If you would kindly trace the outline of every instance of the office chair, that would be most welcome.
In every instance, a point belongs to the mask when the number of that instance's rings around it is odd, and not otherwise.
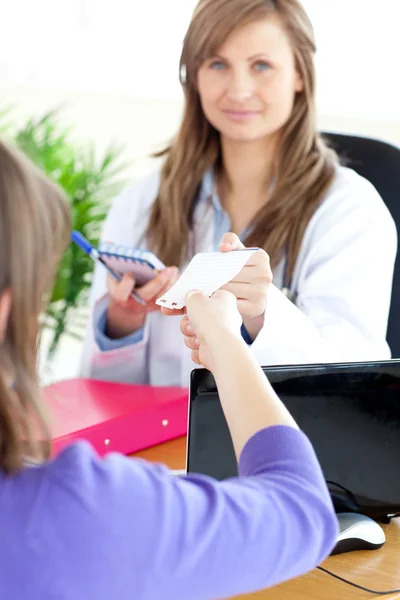
[[[323,132],[322,135],[327,142],[338,154],[343,161],[345,165],[353,169],[372,183],[379,193],[386,204],[395,222],[400,240],[400,149],[388,143],[369,138],[328,132]],[[400,255],[398,254],[395,265],[391,302],[387,334],[387,340],[394,358],[400,358]]]

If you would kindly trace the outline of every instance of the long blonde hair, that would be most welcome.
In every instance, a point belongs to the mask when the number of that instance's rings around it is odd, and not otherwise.
[[[307,224],[330,185],[335,174],[336,156],[325,144],[316,129],[314,56],[315,48],[312,26],[299,0],[200,0],[194,12],[184,41],[180,64],[180,75],[185,95],[184,114],[177,136],[170,146],[158,156],[165,155],[158,195],[153,205],[147,232],[148,244],[165,264],[181,266],[189,256],[189,233],[193,226],[194,205],[205,172],[221,162],[220,135],[204,117],[196,82],[198,70],[205,60],[216,54],[219,48],[233,31],[244,24],[278,14],[288,33],[292,44],[297,69],[303,81],[304,90],[296,95],[292,114],[282,133],[280,145],[276,159],[278,177],[269,200],[254,218],[245,245],[264,248],[268,253],[273,267],[277,265],[283,254],[287,252],[287,278],[292,275]]]
[[[47,294],[50,290],[56,265],[67,243],[70,229],[70,218],[69,207],[61,191],[23,156],[0,141],[0,295],[9,291],[11,298],[11,308],[4,338],[0,344],[0,468],[8,473],[15,472],[22,465],[24,454],[36,460],[49,456],[50,437],[45,417],[43,413],[37,377],[37,354],[39,319]]]

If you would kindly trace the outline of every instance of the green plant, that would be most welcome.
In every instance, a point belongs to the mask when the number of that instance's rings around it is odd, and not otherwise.
[[[121,149],[115,146],[110,146],[101,157],[97,157],[93,145],[83,148],[71,140],[70,130],[59,126],[58,111],[52,111],[37,119],[30,119],[13,134],[13,142],[53,180],[63,188],[71,204],[73,229],[80,231],[95,247],[98,243],[101,227],[107,213],[110,201],[121,188],[124,183],[117,178],[124,168],[120,161]],[[86,324],[86,318],[82,311],[87,302],[94,264],[92,260],[78,248],[74,244],[70,244],[61,261],[46,313],[43,317],[43,325],[52,331],[47,356],[48,362],[52,358],[64,333],[82,339],[83,328]]]

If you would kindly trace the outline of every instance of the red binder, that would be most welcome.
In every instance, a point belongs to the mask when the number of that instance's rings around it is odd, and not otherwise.
[[[58,382],[43,389],[44,402],[49,406],[53,437],[53,455],[72,442],[82,439],[87,439],[101,456],[111,451],[116,451],[127,454],[185,435],[187,431],[188,399],[188,391],[183,388],[172,388],[122,384],[81,378]]]

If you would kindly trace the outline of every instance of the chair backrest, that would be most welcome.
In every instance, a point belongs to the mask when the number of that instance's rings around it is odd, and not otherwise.
[[[400,240],[400,149],[388,143],[369,138],[328,132],[324,132],[323,136],[329,144],[335,150],[348,166],[370,181],[377,190],[386,204],[395,222]],[[395,267],[391,303],[387,334],[387,340],[391,349],[393,358],[400,358],[400,255],[398,254]]]

